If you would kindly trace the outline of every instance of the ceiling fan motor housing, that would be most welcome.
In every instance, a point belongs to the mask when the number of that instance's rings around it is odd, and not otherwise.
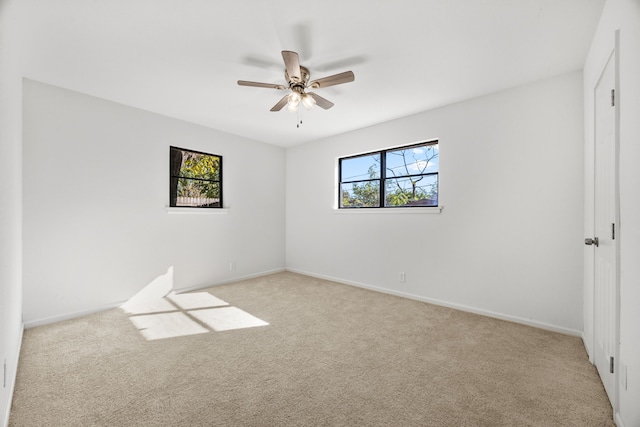
[[[301,86],[303,90],[306,87],[310,77],[310,73],[308,69],[304,66],[300,66],[300,71],[301,81],[297,81],[297,78],[291,78],[285,69],[285,78],[288,83],[290,88],[293,89],[297,86]]]

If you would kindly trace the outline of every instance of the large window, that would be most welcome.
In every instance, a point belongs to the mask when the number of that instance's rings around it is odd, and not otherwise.
[[[437,140],[418,144],[368,153],[339,159],[339,208],[426,207],[433,207],[438,206],[438,172],[439,166],[438,157],[439,153]]]
[[[210,154],[174,147],[170,147],[170,207],[222,208],[222,156]]]

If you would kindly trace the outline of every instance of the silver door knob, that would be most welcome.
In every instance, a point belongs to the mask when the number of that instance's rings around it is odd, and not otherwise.
[[[585,245],[595,245],[597,248],[599,245],[599,241],[598,237],[594,237],[596,238],[585,238]]]

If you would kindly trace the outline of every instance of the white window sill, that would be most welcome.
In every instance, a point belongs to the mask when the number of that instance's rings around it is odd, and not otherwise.
[[[229,212],[229,208],[200,208],[178,207],[165,207],[166,212],[169,214],[186,214],[207,215],[226,214]]]
[[[350,208],[344,209],[334,208],[333,211],[336,214],[440,214],[444,206],[440,206],[436,207],[427,207],[383,208]]]

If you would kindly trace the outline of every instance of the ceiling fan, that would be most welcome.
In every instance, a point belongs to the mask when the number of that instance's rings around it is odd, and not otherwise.
[[[331,108],[334,104],[326,99],[312,92],[305,92],[305,89],[311,89],[322,88],[354,81],[355,77],[353,71],[348,71],[319,79],[310,81],[310,73],[307,68],[299,64],[299,58],[297,53],[292,51],[281,51],[285,66],[285,77],[287,85],[272,84],[238,80],[238,85],[245,86],[268,88],[280,90],[285,90],[290,89],[292,92],[286,95],[272,107],[270,111],[275,112],[280,111],[286,104],[289,111],[296,111],[301,102],[308,110],[316,104],[325,110]]]

